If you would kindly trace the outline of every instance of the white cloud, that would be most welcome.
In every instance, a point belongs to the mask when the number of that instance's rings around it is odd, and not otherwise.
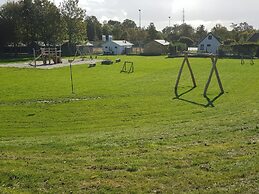
[[[229,27],[232,22],[237,23],[245,21],[257,28],[259,28],[258,15],[259,0],[159,0],[161,1],[153,0],[82,0],[79,1],[80,6],[86,9],[88,15],[95,15],[100,21],[112,19],[117,19],[122,22],[126,18],[133,20],[138,24],[138,9],[142,9],[142,26],[148,26],[150,22],[154,22],[157,28],[161,30],[168,25],[168,17],[171,16],[171,24],[182,22],[182,10],[185,9],[185,18],[187,22],[196,26],[200,24],[204,24],[209,29],[219,22]],[[57,6],[63,0],[55,0]],[[6,2],[6,0],[0,0],[0,4]]]

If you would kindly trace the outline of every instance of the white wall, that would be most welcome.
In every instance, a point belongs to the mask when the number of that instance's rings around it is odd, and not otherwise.
[[[123,54],[125,52],[125,48],[127,47],[121,46],[120,46],[116,44],[113,42],[108,42],[104,43],[102,47],[103,47],[103,52],[110,53],[112,53],[116,55]]]
[[[218,53],[218,49],[221,43],[212,35],[210,34],[198,45],[199,51],[200,51],[216,54]],[[209,37],[209,36],[212,36],[210,40]],[[202,46],[203,44],[203,48],[202,50]]]

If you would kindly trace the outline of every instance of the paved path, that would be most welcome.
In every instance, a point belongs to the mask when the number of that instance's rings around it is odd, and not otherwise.
[[[67,59],[63,59],[63,63],[57,64],[55,64],[45,65],[41,63],[43,62],[37,61],[37,66],[35,67],[38,69],[51,69],[65,67],[70,65]],[[19,63],[14,63],[0,64],[0,67],[7,67],[24,68],[35,68],[33,65],[29,65],[29,62],[23,62]],[[95,60],[97,59],[91,60],[86,60],[82,61],[81,59],[77,59],[71,64],[73,65],[77,65],[88,64],[102,62],[102,60]]]

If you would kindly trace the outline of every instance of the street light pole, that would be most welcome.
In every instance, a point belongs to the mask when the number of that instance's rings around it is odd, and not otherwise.
[[[171,16],[169,16],[169,27],[171,27]]]
[[[141,9],[139,9],[139,27],[141,30]]]

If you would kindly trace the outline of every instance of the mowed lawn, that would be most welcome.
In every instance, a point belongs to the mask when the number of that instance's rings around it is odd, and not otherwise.
[[[218,59],[218,69],[226,92],[213,103],[215,107],[205,107],[208,101],[202,96],[211,66],[210,59],[190,58],[197,83],[197,88],[175,100],[173,89],[182,58],[170,59],[158,57],[120,56],[122,61],[134,61],[135,74],[119,73],[123,63],[114,64],[110,66],[103,66],[99,64],[94,68],[87,68],[87,65],[73,66],[75,94],[71,94],[69,67],[49,70],[6,68],[0,68],[0,193],[185,193],[259,193],[259,59],[252,65],[247,61],[245,65],[241,65],[240,60]],[[192,87],[186,65],[178,93],[184,92]],[[214,75],[208,92],[211,99],[219,94],[219,90]],[[117,57],[107,57],[113,60]]]

